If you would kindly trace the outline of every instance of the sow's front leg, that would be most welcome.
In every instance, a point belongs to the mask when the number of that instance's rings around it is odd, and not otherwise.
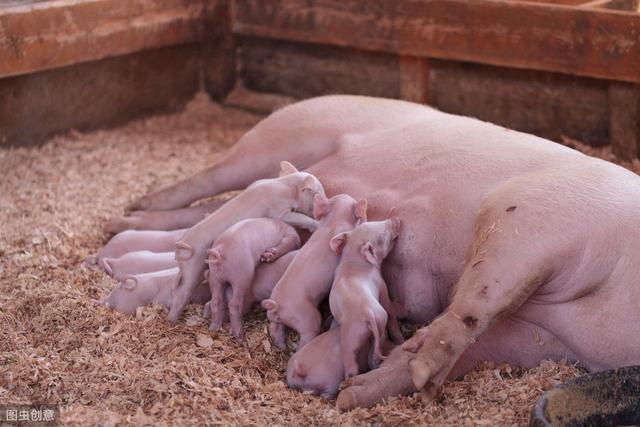
[[[422,390],[424,397],[433,398],[466,348],[471,344],[496,321],[511,314],[527,300],[537,289],[552,277],[557,268],[558,260],[565,259],[569,249],[568,241],[561,238],[562,234],[548,229],[543,231],[538,222],[528,227],[526,221],[517,221],[515,211],[512,218],[485,217],[487,221],[478,222],[473,246],[462,274],[455,287],[455,293],[450,304],[441,316],[435,319],[430,325],[419,330],[412,338],[393,350],[380,368],[346,381],[337,401],[338,409],[345,410],[360,406],[370,406],[390,396]]]

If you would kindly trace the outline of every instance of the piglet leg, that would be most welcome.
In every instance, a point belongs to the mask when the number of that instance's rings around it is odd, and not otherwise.
[[[294,227],[307,230],[313,233],[317,229],[318,225],[318,221],[310,217],[298,212],[288,211],[280,218],[282,221]]]
[[[401,344],[404,342],[404,338],[401,332],[397,317],[396,309],[395,305],[389,298],[387,285],[383,284],[380,291],[380,302],[382,306],[388,315],[387,325],[387,329],[392,340],[396,344]]]
[[[300,240],[296,232],[292,233],[294,234],[284,236],[282,240],[275,246],[268,249],[261,255],[260,260],[262,262],[270,263],[275,261],[280,257],[300,247]]]
[[[251,285],[254,277],[253,272],[250,273],[236,279],[232,282],[233,294],[228,304],[229,306],[230,330],[235,339],[240,342],[243,340],[243,316],[245,312],[246,301],[250,296]]]

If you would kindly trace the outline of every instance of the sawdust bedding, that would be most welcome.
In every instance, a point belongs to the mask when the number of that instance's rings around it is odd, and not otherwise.
[[[121,128],[83,134],[72,132],[35,148],[0,149],[0,280],[0,403],[61,403],[63,423],[70,425],[172,425],[176,424],[311,425],[339,424],[526,425],[532,404],[545,389],[583,373],[579,368],[565,363],[546,362],[531,370],[485,364],[458,381],[447,383],[437,402],[425,403],[418,397],[394,397],[386,404],[342,414],[329,402],[288,389],[283,379],[288,355],[270,346],[263,314],[254,311],[246,323],[246,346],[236,345],[226,332],[210,338],[200,307],[190,306],[177,326],[165,322],[166,310],[160,306],[145,307],[132,317],[95,306],[91,300],[106,295],[115,282],[100,272],[84,268],[82,260],[106,242],[100,227],[135,197],[189,175],[211,163],[216,156],[259,120],[260,116],[214,104],[200,93],[182,112],[135,121]],[[582,149],[610,160],[608,149],[596,150],[568,141]]]

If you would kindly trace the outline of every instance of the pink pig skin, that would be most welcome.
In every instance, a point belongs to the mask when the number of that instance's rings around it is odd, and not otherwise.
[[[305,220],[305,215],[312,215],[314,194],[325,194],[322,185],[313,175],[299,171],[289,163],[283,160],[279,178],[259,180],[250,185],[246,189],[203,220],[189,229],[176,244],[176,256],[179,262],[180,274],[167,319],[175,323],[189,299],[190,294],[201,279],[204,271],[204,261],[208,250],[219,236],[230,227],[241,220],[253,218],[281,218],[287,222],[298,226],[297,219]]]
[[[262,263],[257,267],[249,296],[244,302],[242,313],[243,317],[249,311],[254,303],[260,302],[265,299],[270,297],[272,290],[287,268],[299,251],[295,250],[283,255],[273,262],[269,263]],[[226,287],[224,295],[225,305],[232,299],[233,291],[231,287]],[[205,304],[203,314],[204,319],[210,317],[211,300]]]
[[[338,233],[352,229],[359,221],[366,221],[366,200],[357,201],[345,194],[338,195],[329,199],[319,194],[315,196],[314,216],[319,222],[319,226],[294,260],[275,287],[270,298],[261,303],[266,310],[269,321],[269,332],[275,344],[282,349],[286,348],[284,332],[285,325],[293,329],[300,334],[298,350],[320,333],[322,320],[317,306],[328,296],[336,267],[338,262],[338,257],[329,247],[329,240]]]
[[[372,334],[374,338],[373,352],[379,360],[384,359],[381,349],[382,342],[386,340],[387,321],[389,323],[390,331],[397,343],[401,343],[402,339],[393,305],[389,298],[386,284],[380,272],[382,262],[393,248],[399,235],[400,220],[395,217],[385,221],[367,222],[359,225],[353,231],[340,233],[331,239],[330,246],[340,257],[329,299],[332,314],[341,327],[341,342],[345,376],[349,378],[360,373],[357,357],[362,348],[367,345]]]
[[[134,275],[170,269],[178,266],[174,251],[168,252],[134,251],[136,252],[130,252],[117,258],[104,258],[103,262],[106,272],[117,280],[121,280],[128,275]]]
[[[134,314],[137,308],[152,303],[161,304],[170,307],[173,285],[180,270],[176,267],[170,269],[149,273],[125,276],[121,282],[117,285],[107,297],[98,303],[126,314]],[[194,291],[190,301],[194,303],[204,303],[210,299],[210,293],[206,282],[202,282]]]
[[[146,250],[153,252],[171,252],[175,250],[175,243],[179,240],[186,230],[185,229],[170,231],[155,231],[147,230],[143,231],[131,230],[124,231],[112,237],[106,245],[96,255],[88,257],[85,261],[88,265],[93,265],[97,264],[106,271],[105,258],[117,258],[125,254],[130,252]]]
[[[226,286],[232,287],[233,293],[228,303],[231,331],[237,340],[242,340],[242,319],[245,303],[251,300],[251,289],[257,266],[262,262],[272,262],[282,255],[300,247],[300,239],[295,229],[281,220],[269,218],[256,218],[241,221],[230,227],[217,238],[208,253],[209,275],[209,284],[211,292],[211,321],[210,330],[215,331],[219,330],[223,323],[225,314],[224,293]]]
[[[335,399],[340,383],[345,379],[340,338],[340,327],[338,326],[317,336],[289,359],[286,374],[288,387],[302,391],[308,391],[328,399]],[[368,369],[367,355],[368,348],[360,352],[358,360],[360,369],[364,372]]]

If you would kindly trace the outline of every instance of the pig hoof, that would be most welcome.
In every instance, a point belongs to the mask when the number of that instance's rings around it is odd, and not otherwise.
[[[90,268],[95,268],[98,264],[98,259],[97,255],[93,255],[86,257],[84,260],[84,265]]]
[[[263,253],[260,258],[261,262],[265,263],[269,263],[275,260],[277,256],[277,249],[273,248],[270,248]]]
[[[341,411],[347,411],[360,406],[359,401],[355,392],[350,389],[348,389],[341,392],[338,396],[336,403],[337,408]]]
[[[194,252],[193,248],[188,244],[181,241],[176,243],[175,248],[176,246],[175,253],[175,259],[178,261],[188,261],[193,256]]]
[[[127,212],[141,210],[148,210],[151,206],[151,198],[148,196],[143,196],[135,200],[125,207],[125,211]]]
[[[418,390],[422,390],[425,386],[431,377],[431,370],[426,362],[418,358],[414,358],[409,361],[408,366],[411,378],[415,388]]]

